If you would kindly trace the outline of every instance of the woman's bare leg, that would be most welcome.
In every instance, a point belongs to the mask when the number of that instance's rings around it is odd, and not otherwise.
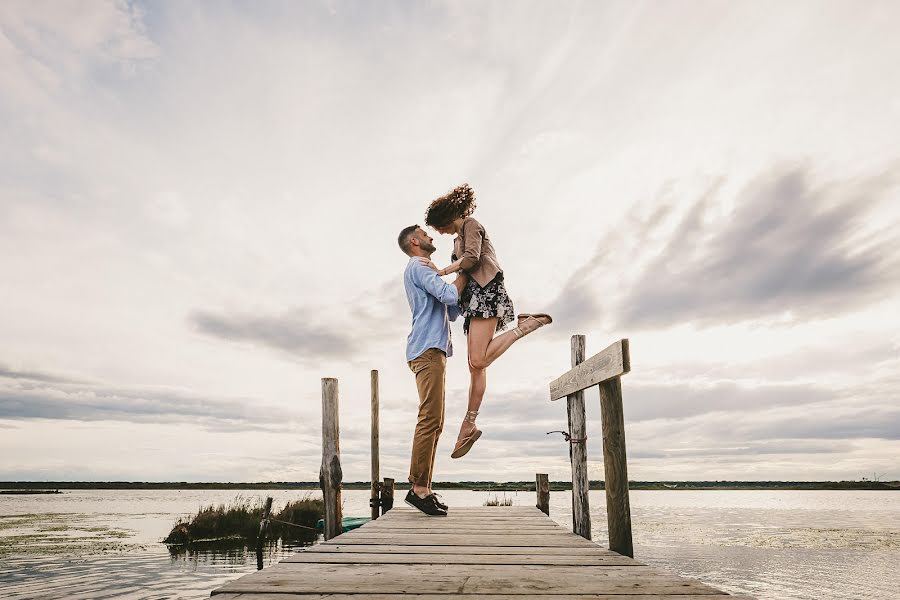
[[[476,366],[485,368],[489,366],[498,358],[508,350],[515,342],[523,338],[513,330],[511,330],[492,338],[486,347],[483,355],[473,355],[471,345],[469,356],[470,363]],[[537,328],[537,323],[527,321],[519,327],[523,334],[527,334]],[[522,324],[522,319],[518,322]]]
[[[483,362],[484,355],[496,329],[497,317],[485,319],[479,318],[471,318],[469,326],[467,341],[468,346],[470,377],[470,384],[467,410],[477,412],[480,408],[486,388],[486,366],[482,366],[479,361]],[[475,423],[463,420],[458,438],[458,440],[470,435],[475,428]]]

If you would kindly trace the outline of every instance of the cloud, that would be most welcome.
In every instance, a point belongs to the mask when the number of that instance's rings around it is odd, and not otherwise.
[[[68,377],[46,372],[21,370],[14,370],[0,363],[0,378],[15,379],[19,379],[37,381],[52,383],[78,383]]]
[[[295,431],[291,424],[300,419],[301,415],[262,403],[255,399],[217,398],[200,395],[187,390],[158,386],[116,386],[99,383],[87,383],[42,372],[0,370],[0,419],[17,420],[43,419],[85,421],[118,421],[134,423],[173,424],[186,423],[214,431]]]
[[[789,315],[790,320],[801,321],[830,316],[882,300],[896,289],[900,271],[894,249],[900,238],[893,229],[871,230],[864,227],[873,208],[896,187],[895,173],[839,182],[816,183],[803,167],[782,167],[750,182],[731,199],[724,194],[725,180],[717,181],[685,209],[677,210],[673,202],[661,197],[662,205],[644,218],[630,217],[614,239],[605,240],[593,257],[571,275],[553,305],[564,321],[586,323],[605,316],[617,326],[632,329],[660,328],[690,322],[705,326]],[[619,278],[618,286],[606,287],[615,298],[602,302],[596,280],[614,272]],[[610,248],[628,236],[632,241],[626,252]],[[723,200],[733,200],[734,209],[723,214]]]
[[[406,339],[409,312],[401,279],[395,277],[375,287],[372,291],[350,299],[338,309],[342,312],[336,313],[334,307],[320,306],[295,307],[276,314],[254,314],[247,312],[218,312],[200,309],[193,310],[187,317],[188,325],[203,334],[223,340],[259,345],[312,362],[325,358],[352,359],[366,352],[379,343],[395,343]]]
[[[254,343],[283,351],[296,356],[312,358],[316,356],[337,357],[349,355],[354,351],[351,334],[347,327],[336,323],[326,325],[317,321],[315,310],[294,309],[279,315],[219,314],[203,310],[195,310],[188,317],[189,323],[201,333],[229,341]]]

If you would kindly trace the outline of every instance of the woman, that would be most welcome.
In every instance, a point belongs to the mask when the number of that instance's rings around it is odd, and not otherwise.
[[[504,286],[504,277],[491,242],[483,226],[471,216],[476,207],[474,192],[468,184],[464,184],[430,203],[425,216],[426,224],[442,234],[455,234],[452,264],[437,271],[442,276],[462,270],[467,274],[468,280],[460,299],[460,314],[465,317],[464,330],[467,336],[468,359],[470,372],[470,385],[467,412],[463,420],[452,458],[459,458],[465,455],[483,433],[474,424],[486,389],[486,369],[515,342],[535,330],[552,322],[552,318],[544,313],[520,314],[517,319],[517,328],[493,337],[514,320],[514,308]]]

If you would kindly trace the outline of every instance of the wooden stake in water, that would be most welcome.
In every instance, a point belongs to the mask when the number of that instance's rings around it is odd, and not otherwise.
[[[323,493],[325,508],[325,518],[324,535],[326,541],[342,534],[341,495],[342,471],[340,460],[339,435],[338,380],[333,378],[322,378],[322,462],[320,470],[320,483]]]
[[[260,525],[256,548],[257,564],[258,570],[263,570],[263,548],[269,524],[273,499],[272,497],[267,497]]]

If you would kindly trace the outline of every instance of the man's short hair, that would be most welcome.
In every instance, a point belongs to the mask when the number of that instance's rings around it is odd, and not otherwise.
[[[419,227],[418,225],[412,225],[403,229],[398,236],[398,243],[401,249],[405,254],[410,255],[411,239],[412,236]]]

